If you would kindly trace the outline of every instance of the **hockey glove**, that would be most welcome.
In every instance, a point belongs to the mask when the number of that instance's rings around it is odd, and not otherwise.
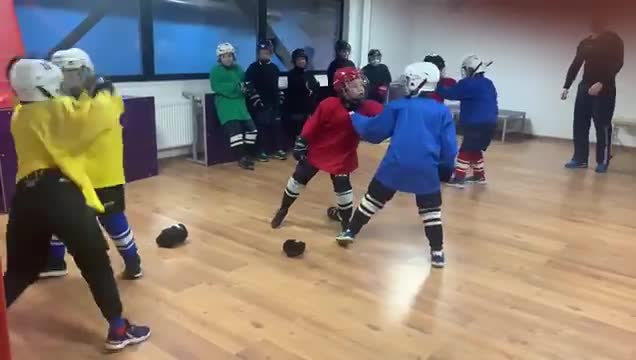
[[[385,98],[388,92],[388,88],[386,85],[382,85],[377,88],[377,93],[380,97]]]
[[[306,160],[307,156],[308,146],[307,142],[301,137],[299,135],[296,139],[294,146],[293,153],[294,158],[298,161],[302,161]]]
[[[264,104],[259,94],[257,93],[255,93],[250,96],[249,100],[251,107],[258,110],[264,108]]]
[[[115,90],[112,82],[104,79],[105,78],[99,77],[96,81],[92,95],[93,97],[102,91],[106,91],[113,95]]]

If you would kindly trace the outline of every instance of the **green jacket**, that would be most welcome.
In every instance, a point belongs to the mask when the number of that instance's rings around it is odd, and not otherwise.
[[[239,65],[235,64],[230,67],[226,67],[221,64],[217,64],[210,72],[210,82],[212,90],[215,94],[215,104],[220,124],[223,125],[229,121],[240,120],[246,121],[252,119],[247,109],[245,96],[242,90],[242,84],[244,80],[244,72]]]

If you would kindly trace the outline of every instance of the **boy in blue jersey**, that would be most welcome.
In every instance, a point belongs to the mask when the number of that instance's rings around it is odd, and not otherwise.
[[[447,181],[452,171],[457,150],[455,127],[449,109],[432,97],[441,76],[439,70],[434,64],[421,62],[409,65],[405,70],[404,76],[409,97],[391,101],[382,113],[375,117],[368,117],[358,114],[351,114],[354,127],[362,139],[377,144],[391,137],[390,146],[354,215],[347,230],[336,237],[339,245],[345,247],[353,243],[356,236],[371,217],[384,207],[397,191],[415,194],[417,205],[431,249],[431,262],[434,267],[442,267],[446,264],[443,249],[443,233],[441,215],[441,181]]]
[[[489,146],[496,128],[498,115],[497,91],[492,81],[483,75],[491,63],[486,63],[476,56],[472,54],[462,62],[462,79],[456,85],[449,87],[438,86],[437,93],[447,100],[460,100],[460,125],[463,131],[464,138],[460,149],[454,174],[448,185],[456,187],[463,188],[465,183],[471,183],[486,184],[483,155]],[[472,167],[472,176],[466,177],[467,173]]]

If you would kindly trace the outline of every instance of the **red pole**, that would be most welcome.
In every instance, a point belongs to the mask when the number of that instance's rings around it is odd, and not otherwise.
[[[11,360],[10,346],[9,339],[9,335],[7,321],[5,301],[4,284],[3,276],[2,271],[2,264],[0,260],[0,360]]]

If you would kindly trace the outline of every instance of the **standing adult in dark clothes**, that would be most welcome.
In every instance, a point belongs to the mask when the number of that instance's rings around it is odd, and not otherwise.
[[[338,40],[335,44],[335,49],[336,57],[330,64],[327,71],[328,81],[328,86],[332,93],[332,96],[339,96],[339,94],[333,90],[333,85],[334,75],[336,70],[347,67],[351,67],[356,68],[356,66],[349,58],[351,51],[351,45],[346,41],[342,40]]]
[[[580,42],[577,49],[576,55],[568,71],[561,99],[567,99],[569,89],[574,81],[581,67],[584,67],[583,77],[578,86],[577,95],[575,103],[573,129],[574,151],[573,158],[564,166],[569,169],[582,168],[587,168],[589,153],[589,131],[592,118],[595,126],[597,141],[596,149],[597,173],[606,173],[611,159],[612,129],[611,123],[614,112],[616,100],[616,76],[623,66],[624,56],[624,47],[623,40],[614,32],[606,30],[605,25],[602,21],[595,20],[592,26],[592,33]]]
[[[288,74],[288,83],[287,94],[285,98],[285,105],[286,117],[289,122],[289,130],[293,132],[294,138],[299,135],[305,122],[313,112],[316,106],[316,96],[320,86],[318,82],[312,74],[305,71],[308,64],[308,58],[304,49],[295,49],[292,53],[292,59],[294,67]]]
[[[378,101],[376,102],[385,103],[389,88],[392,78],[389,70],[386,65],[381,63],[382,57],[380,50],[376,49],[371,49],[368,54],[368,64],[362,70],[369,82],[368,88],[369,92],[368,99]]]

